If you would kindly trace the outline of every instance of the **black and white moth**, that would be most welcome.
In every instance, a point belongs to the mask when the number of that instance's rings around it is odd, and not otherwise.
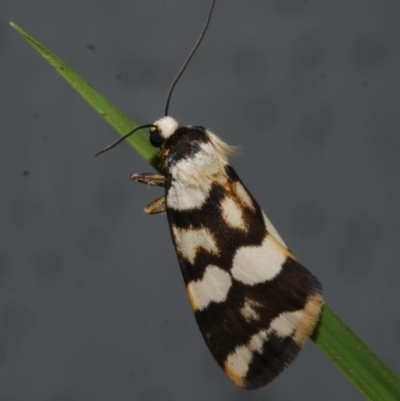
[[[255,389],[265,385],[275,378],[295,358],[317,323],[323,302],[320,283],[291,253],[278,233],[228,162],[228,157],[236,150],[225,143],[210,131],[200,126],[181,127],[168,113],[168,105],[173,88],[199,44],[206,30],[213,10],[214,0],[206,25],[198,41],[172,85],[168,97],[165,116],[153,123],[138,128],[126,135],[123,139],[140,128],[150,127],[150,143],[160,149],[159,155],[165,174],[145,173],[131,174],[131,180],[165,188],[165,195],[150,203],[144,210],[147,215],[166,212],[173,241],[191,305],[201,332],[213,356],[228,376],[238,385],[248,389]]]

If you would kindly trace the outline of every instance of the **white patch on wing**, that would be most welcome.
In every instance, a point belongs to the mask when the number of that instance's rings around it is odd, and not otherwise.
[[[172,229],[177,249],[181,256],[189,261],[193,264],[195,260],[197,252],[200,248],[202,248],[207,251],[214,254],[218,254],[218,249],[215,241],[211,232],[207,228],[197,229],[190,228],[188,229],[180,229],[172,225]]]
[[[178,180],[174,180],[170,188],[166,197],[166,202],[168,207],[178,211],[194,209],[200,208],[204,203],[208,197],[211,186],[206,184],[203,186],[194,185],[190,185],[186,182]]]
[[[287,247],[283,240],[282,239],[279,234],[274,227],[271,222],[263,211],[262,212],[263,216],[267,231],[279,242],[287,249]]]
[[[193,309],[203,310],[212,302],[219,303],[225,301],[232,284],[230,274],[214,265],[208,265],[201,280],[193,281],[188,284],[187,288]]]
[[[272,320],[271,325],[270,323],[269,331],[274,331],[278,336],[282,338],[291,336],[298,326],[303,316],[303,311],[301,310],[291,312],[282,312],[279,316]]]
[[[241,209],[234,200],[227,196],[226,196],[221,203],[222,214],[224,219],[227,224],[234,228],[246,229],[247,228],[243,219],[243,214]]]
[[[236,347],[236,348],[233,352],[229,354],[226,360],[224,365],[225,369],[229,371],[229,375],[244,377],[248,370],[250,364],[252,360],[253,354],[251,350],[245,345]]]
[[[264,344],[267,340],[268,336],[268,332],[265,330],[261,330],[261,331],[252,336],[252,337],[249,344],[249,348],[254,352],[256,352],[261,353],[263,349],[264,345]]]
[[[262,305],[255,301],[250,299],[245,299],[244,305],[240,308],[240,312],[247,322],[251,322],[253,320],[259,320],[260,318],[259,314],[258,313],[254,308],[255,307],[261,307]]]
[[[238,249],[234,257],[231,272],[233,277],[237,280],[245,284],[252,285],[262,283],[268,280],[271,280],[279,274],[286,259],[286,255],[282,251],[277,245],[277,242],[270,236],[268,234],[260,246],[243,246]]]
[[[253,202],[251,198],[241,183],[239,181],[234,184],[234,185],[236,192],[239,197],[244,204],[249,208],[254,211],[255,207],[254,208]]]
[[[253,353],[255,352],[262,353],[263,345],[267,339],[267,332],[264,330],[262,330],[252,336],[248,344],[239,346],[235,348],[233,352],[229,354],[225,362],[224,367],[228,375],[236,381],[235,378],[242,378],[246,375],[253,358]]]
[[[245,377],[252,362],[253,361],[254,353],[262,353],[264,345],[268,340],[270,335],[274,334],[282,338],[289,337],[293,337],[294,333],[301,323],[304,313],[304,309],[292,312],[284,312],[271,321],[269,328],[261,330],[252,336],[247,344],[237,346],[234,351],[229,354],[224,364],[224,370],[235,382],[242,386],[245,382]],[[303,345],[304,341],[298,344],[300,348]]]
[[[225,373],[238,384],[242,386],[245,384],[246,376],[255,353],[261,354],[263,352],[264,346],[268,341],[271,334],[275,334],[281,338],[291,337],[300,348],[311,333],[308,333],[304,340],[297,342],[295,332],[300,329],[305,312],[305,309],[301,309],[293,312],[282,312],[281,314],[271,321],[269,328],[261,330],[252,336],[247,344],[237,346],[234,351],[229,354],[224,364]]]
[[[216,152],[213,146],[209,143],[202,143],[199,150],[192,157],[188,157],[179,161],[169,169],[173,179],[167,195],[167,203],[168,207],[178,210],[188,210],[198,208],[202,206],[208,197],[211,186],[219,174],[224,171],[225,162]]]

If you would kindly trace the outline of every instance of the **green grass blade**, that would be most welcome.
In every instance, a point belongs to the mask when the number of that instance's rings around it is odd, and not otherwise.
[[[400,401],[400,378],[392,371],[351,331],[326,304],[322,311],[321,318],[315,331],[312,338],[315,343],[352,382],[364,396],[367,400],[376,401]]]
[[[311,338],[315,343],[349,379],[364,396],[368,401],[400,401],[400,379],[339,319],[326,304],[322,311],[320,322]],[[12,27],[26,39],[81,95],[119,134],[124,135],[137,126],[116,108],[97,91],[62,61],[16,25],[11,23]],[[126,140],[136,151],[155,168],[159,169],[160,165],[157,156],[158,151],[151,146],[145,133],[139,131]]]
[[[113,105],[103,96],[66,64],[41,44],[29,35],[17,25],[11,22],[11,26],[39,52],[58,72],[111,126],[118,132],[121,136],[129,132],[137,126],[124,114]],[[157,156],[158,150],[150,145],[148,135],[139,130],[126,140],[143,158],[155,168],[160,170],[160,163]]]

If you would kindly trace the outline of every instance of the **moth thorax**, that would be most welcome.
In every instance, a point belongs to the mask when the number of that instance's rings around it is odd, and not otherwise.
[[[179,125],[177,121],[173,118],[169,116],[165,116],[154,122],[154,126],[158,127],[156,129],[161,135],[164,139],[168,139],[179,127]]]

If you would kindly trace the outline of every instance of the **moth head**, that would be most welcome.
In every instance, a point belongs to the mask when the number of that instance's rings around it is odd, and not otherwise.
[[[175,119],[169,116],[165,116],[154,122],[150,129],[150,142],[153,146],[158,148],[170,137],[174,134],[179,127],[179,125]]]

